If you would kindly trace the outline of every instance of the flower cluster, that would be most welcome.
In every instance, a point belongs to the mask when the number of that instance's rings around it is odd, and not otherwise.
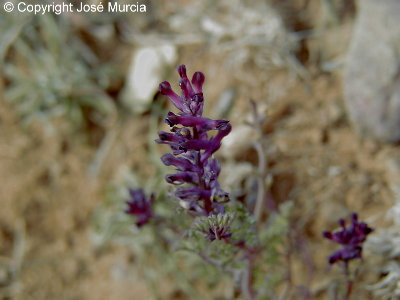
[[[329,263],[333,264],[340,261],[347,263],[352,260],[358,258],[362,258],[362,246],[367,237],[373,230],[366,223],[358,221],[358,216],[355,212],[352,215],[352,223],[347,228],[345,220],[341,219],[340,218],[339,222],[341,229],[335,232],[324,231],[323,235],[324,237],[333,241],[343,246],[343,248],[333,253],[329,258]]]
[[[129,194],[131,199],[128,201],[126,201],[128,208],[125,213],[136,216],[136,226],[140,227],[149,222],[149,221],[153,216],[152,209],[151,207],[154,200],[154,195],[152,194],[148,200],[142,189],[130,189]]]
[[[171,128],[171,132],[159,131],[159,138],[156,142],[169,145],[173,153],[162,155],[161,159],[166,166],[175,166],[177,173],[166,176],[166,181],[171,184],[184,186],[175,190],[174,195],[179,199],[182,206],[201,215],[207,216],[213,214],[224,213],[223,203],[229,200],[229,195],[222,190],[218,182],[220,167],[216,159],[211,156],[220,148],[222,139],[231,132],[231,126],[228,120],[214,120],[203,117],[203,108],[204,100],[202,87],[206,77],[200,72],[195,72],[191,80],[188,79],[185,65],[178,66],[178,72],[181,78],[179,84],[182,92],[182,96],[177,95],[172,89],[168,82],[162,82],[159,87],[161,93],[169,98],[179,111],[179,115],[169,112],[165,120]],[[209,137],[209,131],[217,131],[213,137]]]

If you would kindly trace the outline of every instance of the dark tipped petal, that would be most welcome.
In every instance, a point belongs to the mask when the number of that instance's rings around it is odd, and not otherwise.
[[[219,130],[227,132],[225,135],[229,134],[229,133],[231,130],[232,129],[230,124],[228,120],[217,120],[217,124],[216,128]]]
[[[178,68],[177,69],[179,74],[181,78],[187,78],[186,70],[186,66],[182,64],[183,65],[178,66]]]
[[[166,123],[170,125],[171,126],[180,125],[190,127],[195,127],[195,126],[199,127],[202,131],[215,130],[220,123],[220,121],[217,121],[206,118],[201,117],[189,116],[178,116],[171,112],[169,112],[166,119]]]
[[[159,89],[161,93],[162,94],[168,96],[172,91],[173,93],[171,86],[169,82],[165,81],[159,84]]]
[[[175,134],[169,133],[163,131],[159,131],[158,133],[159,137],[159,141],[160,139],[161,143],[163,142],[178,142],[182,141],[182,137]]]
[[[206,150],[202,159],[207,159],[221,147],[221,143],[223,138],[230,133],[231,129],[231,125],[228,123],[223,125],[223,129],[219,130],[215,137],[214,137],[210,140],[207,148],[205,148]]]
[[[173,155],[169,153],[162,155],[161,158],[162,161],[166,166],[175,165],[175,161],[179,158],[177,158]]]
[[[174,165],[178,170],[183,171],[198,171],[198,166],[197,166],[193,164],[187,159],[180,157],[178,158],[173,155],[168,153],[168,154],[163,155],[161,158],[162,162],[167,166]]]
[[[367,224],[363,223],[366,225],[362,230],[362,232],[366,235],[367,235],[372,232],[374,231],[374,229],[367,226]]]
[[[175,191],[175,195],[179,198],[184,199],[207,199],[211,196],[211,192],[208,190],[201,189],[197,187],[192,187],[190,188],[184,188],[178,189]]]
[[[330,264],[333,264],[342,259],[342,255],[341,251],[338,251],[334,253],[330,256],[329,256],[328,260]]]
[[[204,83],[205,79],[205,77],[203,73],[201,72],[195,72],[193,75],[192,79],[192,83],[196,93],[201,93],[202,91],[202,87]]]
[[[159,85],[159,89],[162,94],[168,97],[175,106],[180,110],[184,112],[187,112],[187,108],[186,108],[182,99],[182,98],[173,91],[169,82],[164,81]]]
[[[199,180],[197,174],[192,172],[183,172],[175,174],[170,174],[165,177],[167,182],[171,184],[180,185],[186,183],[191,183],[193,184],[198,183]]]
[[[168,112],[166,119],[165,117],[165,122],[171,127],[175,126],[175,125],[179,124],[178,119],[179,117],[173,113],[172,112]]]

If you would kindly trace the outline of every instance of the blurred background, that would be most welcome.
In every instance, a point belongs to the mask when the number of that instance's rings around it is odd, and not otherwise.
[[[107,299],[152,299],[151,286],[145,282],[155,274],[143,275],[143,266],[128,245],[136,241],[114,236],[113,220],[120,221],[123,215],[126,186],[143,187],[148,191],[167,190],[159,157],[167,149],[154,145],[157,131],[164,127],[163,116],[172,107],[158,92],[158,84],[167,79],[177,88],[176,66],[186,64],[189,74],[198,71],[205,73],[205,116],[230,119],[234,129],[218,154],[222,167],[222,186],[239,198],[252,187],[252,180],[258,161],[253,145],[260,136],[248,123],[251,119],[250,100],[254,100],[263,116],[262,138],[266,151],[265,164],[268,175],[269,197],[278,204],[290,199],[294,203],[293,232],[298,251],[293,259],[293,282],[311,291],[315,298],[323,298],[335,273],[327,270],[326,257],[333,247],[321,238],[321,231],[335,227],[337,219],[355,211],[375,227],[385,224],[383,216],[394,204],[393,186],[399,185],[400,165],[398,146],[360,135],[359,116],[352,118],[348,111],[355,112],[351,100],[346,102],[342,81],[349,61],[348,56],[361,8],[352,0],[232,0],[208,1],[174,0],[168,1],[138,1],[146,6],[146,12],[94,13],[67,12],[60,14],[6,13],[1,5],[0,30],[0,299],[72,299],[76,300]],[[159,299],[193,299],[172,285],[166,275],[157,281],[163,290]],[[369,292],[361,291],[357,299],[373,299]],[[88,0],[81,3],[107,5],[107,1]],[[118,4],[137,4],[136,1],[119,0]],[[124,220],[126,227],[135,226],[131,220]],[[383,138],[392,142],[396,137]],[[382,50],[382,62],[387,53]],[[70,1],[77,6],[82,2]]]

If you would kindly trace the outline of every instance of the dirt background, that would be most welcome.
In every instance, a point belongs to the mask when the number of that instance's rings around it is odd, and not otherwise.
[[[390,186],[398,183],[400,176],[400,153],[397,145],[385,145],[359,136],[354,132],[345,110],[341,80],[341,66],[351,35],[356,9],[355,4],[342,5],[338,11],[339,20],[333,25],[327,23],[320,1],[274,1],[290,31],[321,29],[320,34],[313,34],[302,40],[295,55],[306,71],[307,77],[298,76],[286,70],[268,71],[269,81],[254,81],[252,86],[232,75],[232,69],[221,63],[226,56],[198,46],[179,46],[179,63],[185,63],[191,71],[201,70],[207,75],[206,90],[208,113],[224,90],[229,87],[237,87],[237,98],[230,118],[234,127],[243,126],[242,111],[248,111],[248,100],[253,99],[261,105],[267,104],[267,121],[264,130],[268,145],[267,166],[272,178],[271,195],[278,203],[290,199],[294,201],[297,230],[307,238],[307,245],[297,244],[299,248],[306,247],[294,258],[294,282],[298,285],[308,285],[323,300],[330,280],[338,273],[326,266],[326,255],[334,250],[334,246],[321,238],[321,230],[335,228],[337,219],[355,210],[374,227],[382,226],[384,213],[394,204]],[[38,123],[23,128],[12,105],[2,100],[0,104],[0,293],[1,299],[27,299],[32,300],[55,299],[86,300],[117,299],[150,299],[150,295],[139,275],[129,268],[131,255],[127,247],[111,244],[100,252],[90,239],[93,212],[104,200],[105,189],[122,168],[131,168],[149,177],[154,170],[142,162],[141,155],[146,149],[148,125],[151,116],[146,113],[117,121],[109,127],[117,131],[116,137],[97,177],[89,176],[87,170],[98,149],[99,143],[88,140],[87,128],[71,136],[65,128],[69,127],[66,120],[56,120],[57,133],[49,134]],[[254,151],[245,143],[223,151],[228,153],[223,160],[233,159],[237,162],[257,162]],[[125,70],[129,54],[135,48],[119,41],[117,53],[121,70]],[[244,72],[256,78],[261,70],[250,65],[244,65]],[[359,289],[354,299],[373,299],[371,295]],[[268,94],[269,88],[283,87],[273,101]],[[326,67],[326,62],[339,62],[339,66]],[[7,86],[7,81],[3,80],[0,95]],[[169,79],[177,80],[174,73]]]

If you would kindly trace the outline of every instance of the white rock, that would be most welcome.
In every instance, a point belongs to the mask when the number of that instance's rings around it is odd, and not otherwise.
[[[160,46],[142,47],[133,53],[131,64],[127,76],[127,80],[122,99],[123,104],[125,105],[134,112],[139,113],[143,112],[151,102],[153,96],[157,89],[159,84],[162,80],[163,71],[165,67],[174,64],[177,58],[177,51],[175,46],[166,44]]]
[[[400,61],[399,51],[400,47],[400,2],[396,0],[364,0],[359,2],[359,14],[355,24],[354,32],[349,51],[343,76],[344,80],[344,93],[349,114],[357,131],[363,135],[370,136],[385,142],[400,142],[400,73],[399,69]]]

